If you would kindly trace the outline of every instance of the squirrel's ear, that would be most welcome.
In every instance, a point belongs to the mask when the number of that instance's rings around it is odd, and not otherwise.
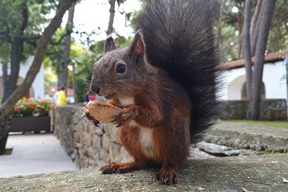
[[[136,33],[132,42],[129,49],[129,54],[132,56],[133,55],[137,57],[143,56],[144,55],[145,47],[145,46],[141,32],[138,30]]]
[[[110,36],[105,40],[105,53],[109,52],[116,49],[116,45],[113,38]]]

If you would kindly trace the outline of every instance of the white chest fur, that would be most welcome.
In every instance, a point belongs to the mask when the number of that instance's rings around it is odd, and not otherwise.
[[[153,159],[153,157],[155,157],[154,145],[153,138],[153,129],[147,128],[143,128],[139,127],[139,142],[142,147],[144,154],[148,157]]]
[[[145,128],[140,126],[133,120],[129,123],[130,127],[134,127],[139,129],[139,142],[143,150],[144,154],[148,157],[153,159],[153,157],[155,157],[154,145],[153,138],[153,129],[149,128]],[[122,105],[133,104],[134,104],[134,98],[132,97],[127,97],[123,98],[120,98],[119,100]]]

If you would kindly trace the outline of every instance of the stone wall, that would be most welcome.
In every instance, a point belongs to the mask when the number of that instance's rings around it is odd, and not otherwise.
[[[84,106],[70,105],[66,105],[64,106],[59,106],[54,109],[54,116],[53,120],[54,132],[55,136],[60,140],[67,153],[71,156],[72,160],[76,162],[77,168],[97,167],[101,166],[107,162],[111,161],[118,162],[127,162],[133,160],[126,151],[120,144],[118,136],[118,130],[115,125],[102,123],[99,128],[95,126],[90,122],[82,117],[82,112],[79,110]]]
[[[132,159],[124,148],[120,144],[118,136],[118,130],[114,124],[101,123],[99,128],[95,126],[90,122],[82,117],[81,109],[85,105],[63,105],[55,108],[51,114],[52,116],[52,121],[51,125],[54,131],[55,136],[60,140],[67,153],[68,153],[79,168],[96,167],[100,167],[105,163],[110,161],[119,162],[130,162]],[[268,120],[272,119],[279,120],[286,119],[286,100],[263,100],[261,107],[261,119]],[[220,103],[222,107],[221,114],[218,118],[225,119],[245,119],[248,103],[248,101],[225,101]]]
[[[269,99],[265,100],[262,100],[261,103],[260,120],[287,120],[287,109],[286,100],[284,99]],[[245,119],[246,117],[248,106],[249,101],[245,100],[236,100],[234,101],[221,101],[220,104],[220,113],[218,117],[220,119],[226,120],[229,119]]]

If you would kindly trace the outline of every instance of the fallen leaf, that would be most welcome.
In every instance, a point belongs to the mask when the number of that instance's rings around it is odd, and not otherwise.
[[[242,192],[252,192],[254,191],[250,191],[246,189],[243,187],[242,188]]]
[[[283,183],[288,183],[288,180],[284,178],[283,179]]]
[[[136,191],[141,191],[141,189],[139,188],[137,188]]]
[[[193,190],[197,190],[201,191],[205,190],[205,188],[199,187],[192,187]]]

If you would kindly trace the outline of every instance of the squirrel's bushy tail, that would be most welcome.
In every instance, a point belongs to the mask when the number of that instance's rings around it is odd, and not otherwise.
[[[183,85],[189,94],[192,106],[191,117],[191,138],[200,132],[212,125],[212,119],[216,112],[217,100],[216,102],[217,79],[217,71],[215,68],[219,63],[219,58],[213,30],[219,8],[217,1],[213,0],[157,0],[146,4],[143,12],[139,17],[137,23],[143,34],[146,46],[147,60],[154,66],[165,70],[180,83]]]

